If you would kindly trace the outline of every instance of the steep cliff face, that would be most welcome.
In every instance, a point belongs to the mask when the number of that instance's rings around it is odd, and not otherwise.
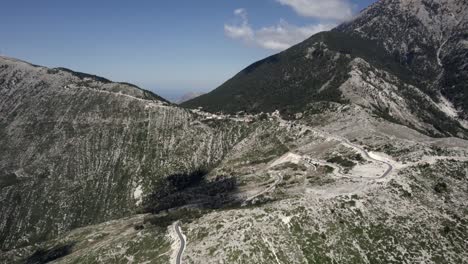
[[[440,61],[444,68],[443,74],[438,83],[441,90],[441,93],[451,100],[455,105],[460,115],[464,120],[468,120],[468,20],[465,14],[465,20],[461,22],[451,36],[446,40],[445,45],[441,46],[439,55]]]
[[[321,101],[358,104],[393,122],[404,124],[428,134],[440,136],[454,135],[466,138],[468,125],[466,119],[468,96],[466,84],[467,72],[467,39],[466,28],[468,9],[466,1],[422,0],[380,1],[366,9],[355,19],[340,26],[330,32],[322,32],[299,44],[281,53],[253,64],[210,93],[191,100],[181,105],[188,107],[202,107],[209,111],[235,112],[239,111],[262,112],[271,112],[277,109],[284,113],[294,113],[306,111],[309,105]],[[355,82],[358,79],[371,81],[373,89],[369,89],[368,82]],[[379,75],[368,76],[378,71]],[[349,83],[354,83],[352,90]]]
[[[49,69],[2,57],[0,63],[0,157],[0,248],[5,249],[46,239],[73,228],[125,216],[136,212],[144,195],[149,192],[166,176],[176,173],[181,173],[217,163],[230,148],[248,132],[245,123],[221,120],[206,122],[200,117],[188,111],[172,106],[156,95],[127,84],[114,83],[98,77],[76,73],[61,69]]]

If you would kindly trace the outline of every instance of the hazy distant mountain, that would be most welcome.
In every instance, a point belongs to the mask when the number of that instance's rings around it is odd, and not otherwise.
[[[183,95],[178,99],[174,102],[177,104],[180,104],[197,97],[202,95],[205,93],[199,92],[190,92]]]

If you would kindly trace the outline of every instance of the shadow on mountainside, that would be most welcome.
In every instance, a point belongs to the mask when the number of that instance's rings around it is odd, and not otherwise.
[[[236,202],[234,194],[238,187],[237,180],[231,177],[219,176],[212,179],[206,179],[210,170],[202,168],[189,173],[180,173],[171,175],[165,178],[143,201],[143,209],[144,213],[151,213],[155,214],[175,208],[187,206],[200,209],[216,209],[221,208]]]
[[[36,250],[36,252],[25,260],[25,264],[43,264],[48,263],[68,255],[72,253],[72,249],[75,243],[71,243],[69,244],[57,246],[49,249],[40,249]]]

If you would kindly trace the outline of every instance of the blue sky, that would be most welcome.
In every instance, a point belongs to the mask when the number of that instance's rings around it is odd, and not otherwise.
[[[75,70],[95,74],[117,81],[126,81],[156,92],[164,97],[173,99],[189,91],[205,92],[215,88],[252,62],[277,52],[307,37],[317,31],[329,28],[344,20],[349,19],[349,11],[353,14],[372,3],[372,0],[199,0],[158,1],[150,0],[133,1],[121,0],[88,0],[72,1],[46,0],[36,1],[16,0],[3,2],[0,11],[0,54],[18,58],[37,64],[52,67],[65,67]]]

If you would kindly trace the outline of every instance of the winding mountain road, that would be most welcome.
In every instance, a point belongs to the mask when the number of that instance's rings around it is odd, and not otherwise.
[[[365,159],[371,160],[378,163],[382,163],[388,166],[387,170],[379,177],[377,177],[377,179],[381,179],[387,177],[393,170],[393,165],[392,165],[388,162],[376,159],[371,157],[369,153],[364,149],[360,146],[356,145],[352,143],[347,139],[342,139],[345,143],[352,147],[353,147],[363,154]]]
[[[372,179],[381,179],[387,177],[394,169],[393,165],[386,161],[372,157],[373,156],[362,147],[351,142],[347,139],[341,136],[333,135],[323,131],[316,130],[310,127],[303,125],[299,125],[306,130],[308,130],[319,136],[329,140],[335,140],[346,146],[355,150],[361,154],[366,160],[373,162],[384,164],[388,167],[383,174],[377,177],[372,177]],[[342,167],[331,163],[326,161],[314,159],[306,155],[303,155],[302,158],[307,166],[312,166],[315,171],[317,170],[316,164],[322,165],[326,165],[332,167],[341,177],[350,178],[355,178],[350,175],[347,175]],[[267,188],[244,200],[241,206],[245,206],[247,203],[264,194],[273,191],[276,187],[276,186],[282,182],[283,178],[281,174],[277,172],[271,170],[267,172],[271,175],[271,174],[275,174],[277,180]],[[278,117],[279,121],[285,125],[290,123]],[[282,160],[282,157],[278,158]],[[297,154],[289,153],[295,155]],[[176,263],[179,264],[180,262]]]
[[[186,245],[186,241],[184,236],[180,227],[180,222],[176,222],[175,227],[174,227],[180,241],[180,246],[179,250],[177,254],[176,260],[176,264],[180,264],[182,263],[181,258],[182,260],[182,255],[185,249]]]
[[[374,158],[363,148],[350,142],[347,139],[341,138],[336,137],[335,139],[348,146],[355,149],[363,155],[365,159],[375,162],[385,164],[387,167],[386,171],[380,176],[373,179],[381,179],[387,177],[393,170],[393,166],[388,162],[380,160]],[[333,168],[340,174],[344,177],[346,177],[343,168],[339,166],[326,161],[318,160],[310,158],[312,157],[306,156],[305,161],[310,165],[316,164],[329,166]]]
[[[393,170],[393,166],[389,163],[385,161],[375,159],[371,157],[370,156],[368,152],[364,151],[365,154],[367,158],[376,162],[379,162],[384,164],[387,165],[388,168],[387,169],[382,176],[378,177],[378,179],[381,179],[387,177]]]
[[[294,124],[301,127],[305,130],[309,130],[318,136],[326,139],[330,139],[338,141],[342,144],[354,149],[361,153],[365,159],[370,160],[374,162],[385,164],[387,166],[387,170],[380,176],[373,179],[381,179],[386,177],[394,170],[393,165],[386,161],[380,160],[374,158],[362,147],[351,142],[346,138],[328,133],[324,131],[318,130],[306,125],[302,124]],[[315,162],[319,164],[325,165],[329,165],[335,169],[337,169],[340,174],[344,175],[343,169],[340,167],[325,161],[320,161],[314,160],[308,157],[308,163]],[[286,121],[280,117],[277,117],[280,123],[286,126],[291,123],[290,121]]]

